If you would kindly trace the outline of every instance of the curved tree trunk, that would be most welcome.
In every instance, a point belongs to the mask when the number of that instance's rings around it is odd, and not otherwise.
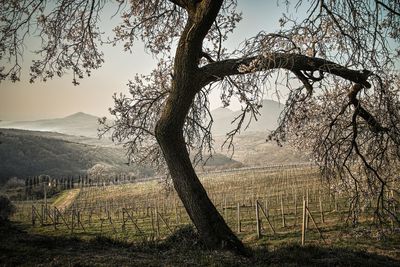
[[[209,198],[204,188],[200,182],[192,166],[182,133],[182,129],[175,124],[171,116],[164,116],[164,112],[162,118],[157,125],[157,140],[161,146],[173,180],[174,187],[183,203],[187,212],[197,229],[202,240],[209,249],[228,249],[243,255],[248,255],[241,241],[238,239],[227,225]],[[172,100],[166,108],[175,106]]]
[[[183,135],[183,128],[185,120],[195,96],[205,84],[201,82],[203,74],[199,71],[198,64],[201,56],[203,40],[215,19],[222,4],[222,0],[206,0],[204,1],[187,1],[188,21],[179,41],[175,56],[174,69],[174,76],[172,82],[172,87],[165,105],[156,126],[156,138],[161,147],[173,181],[174,186],[190,217],[197,229],[201,238],[207,247],[211,249],[228,249],[244,255],[247,254],[242,242],[238,239],[227,225],[211,201],[196,174],[191,163]]]

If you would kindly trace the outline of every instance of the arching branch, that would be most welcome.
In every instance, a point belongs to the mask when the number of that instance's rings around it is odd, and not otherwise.
[[[264,56],[257,56],[234,59],[230,59],[208,64],[200,69],[202,77],[202,83],[205,84],[224,78],[226,76],[243,74],[280,68],[295,72],[302,71],[318,71],[322,73],[327,73],[342,77],[343,78],[352,82],[361,84],[368,88],[372,86],[367,80],[372,73],[366,70],[360,71],[350,69],[330,61],[320,58],[310,57],[303,55],[287,53],[269,53]]]

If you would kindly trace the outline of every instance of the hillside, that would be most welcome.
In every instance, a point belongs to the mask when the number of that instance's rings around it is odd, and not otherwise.
[[[19,177],[46,174],[57,176],[68,175],[77,175],[85,172],[95,164],[100,163],[110,168],[110,171],[121,172],[131,172],[150,175],[152,172],[143,168],[137,168],[125,165],[126,159],[123,149],[116,147],[106,147],[63,140],[59,137],[64,135],[51,133],[9,129],[1,129],[0,142],[0,182],[5,180],[10,177],[15,176]]]
[[[32,121],[0,121],[0,128],[9,128],[26,130],[37,131],[56,132],[71,135],[93,137],[97,137],[98,117],[88,114],[81,112],[79,112],[63,118]]]
[[[56,132],[71,135],[97,138],[98,121],[98,117],[81,112],[78,112],[69,116],[62,118],[51,119],[31,121],[0,121],[0,128],[9,128],[36,131]],[[243,133],[245,134],[251,132],[265,132],[276,128],[278,119],[283,107],[284,106],[275,101],[269,100],[263,100],[263,106],[260,110],[260,115],[257,121],[252,121],[251,126]],[[214,121],[212,131],[214,135],[224,135],[233,128],[232,122],[240,113],[240,111],[235,111],[221,107],[211,111]]]
[[[288,164],[306,162],[310,159],[308,153],[294,150],[291,146],[278,147],[274,142],[266,142],[267,136],[269,132],[277,128],[278,124],[278,119],[283,109],[283,105],[271,100],[264,100],[262,108],[259,109],[260,115],[257,121],[252,121],[249,128],[237,135],[234,139],[234,153],[232,157],[232,150],[227,152],[227,146],[220,149],[226,138],[226,134],[234,128],[232,122],[236,117],[240,115],[240,111],[233,111],[228,108],[217,108],[211,112],[214,120],[212,132],[215,140],[215,150],[242,163],[247,166],[253,166],[281,164]]]
[[[282,164],[289,164],[307,162],[310,160],[309,152],[303,151],[298,151],[288,145],[280,147],[273,142],[266,142],[267,134],[266,132],[251,132],[236,136],[233,143],[234,147],[234,153],[232,158],[242,163],[247,166],[260,166]],[[231,157],[232,151],[227,151],[227,144],[221,150],[221,146],[227,137],[221,135],[215,137],[215,148],[216,152],[226,155],[227,157]]]
[[[76,175],[84,172],[95,164],[100,163],[106,166],[113,172],[132,172],[150,176],[153,172],[147,168],[136,168],[126,164],[127,160],[123,148],[114,145],[108,138],[97,139],[97,117],[79,112],[64,118],[19,122],[10,122],[0,121],[0,132],[3,132],[0,136],[0,183],[11,176],[28,176],[44,174],[57,175]],[[216,154],[208,160],[205,166],[200,165],[196,168],[200,171],[220,170],[249,166],[294,163],[308,161],[308,156],[303,153],[296,152],[290,147],[281,148],[265,141],[268,130],[276,128],[279,115],[283,106],[271,100],[264,100],[263,106],[260,110],[261,115],[258,121],[254,121],[247,131],[234,138],[235,152],[232,158],[232,151],[220,150],[225,134],[232,128],[231,121],[240,113],[226,108],[219,108],[212,111],[214,119],[213,132],[215,140],[215,148]]]
[[[107,167],[110,173],[132,173],[141,177],[153,175],[154,171],[147,167],[138,167],[134,165],[128,165],[124,149],[120,146],[113,145],[108,141],[104,141],[92,138],[73,136],[50,132],[31,131],[12,129],[0,129],[0,184],[5,182],[9,178],[15,176],[20,177],[46,174],[54,176],[77,175],[84,173],[94,165],[99,163]],[[242,166],[242,164],[225,156],[216,154],[204,167],[208,170],[232,168]]]
[[[262,108],[259,110],[260,114],[257,121],[253,120],[248,129],[241,135],[253,132],[265,132],[273,130],[278,126],[278,119],[281,112],[284,106],[275,101],[271,100],[263,100]],[[224,135],[233,129],[234,125],[231,124],[235,118],[240,115],[240,111],[233,111],[227,108],[221,107],[211,111],[214,121],[212,131],[214,135]],[[245,121],[244,125],[247,123]]]

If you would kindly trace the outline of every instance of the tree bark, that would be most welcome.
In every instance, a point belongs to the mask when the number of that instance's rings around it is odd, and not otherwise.
[[[199,70],[198,63],[201,56],[203,40],[215,19],[222,4],[222,0],[209,0],[207,1],[195,2],[187,7],[189,16],[187,23],[179,41],[175,56],[174,69],[174,76],[171,90],[155,130],[157,140],[162,150],[172,178],[175,189],[192,221],[197,229],[201,239],[209,249],[228,249],[243,255],[248,255],[242,243],[227,225],[211,201],[196,174],[192,165],[183,135],[183,128],[186,116],[196,95],[202,87],[200,83],[202,74]]]
[[[174,187],[183,203],[188,214],[197,229],[201,239],[206,246],[210,249],[227,249],[243,255],[248,255],[241,241],[238,239],[227,225],[209,198],[204,188],[198,178],[192,166],[181,129],[175,130],[166,116],[162,118],[157,125],[157,139],[162,149],[173,181]]]

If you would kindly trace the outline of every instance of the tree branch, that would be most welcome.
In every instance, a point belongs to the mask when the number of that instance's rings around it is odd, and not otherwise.
[[[381,1],[376,1],[377,6],[378,4],[382,6],[390,12],[398,16],[400,16],[400,13],[391,8],[387,5]]]
[[[352,88],[352,89],[348,94],[349,99],[351,104],[353,105],[356,110],[355,109],[355,114],[358,115],[364,119],[368,124],[374,132],[387,132],[390,130],[387,128],[382,126],[374,117],[371,113],[364,109],[359,101],[356,96],[357,96],[358,92],[363,88],[361,84],[355,84]]]
[[[323,73],[329,73],[338,76],[355,83],[361,84],[369,89],[371,85],[367,80],[371,73],[372,72],[366,70],[360,71],[352,70],[330,61],[320,58],[314,57],[310,57],[302,55],[289,53],[270,53],[265,56],[256,56],[233,59],[229,59],[208,64],[200,69],[200,73],[202,84],[207,84],[221,79],[226,76],[237,75],[280,68],[289,70],[294,72],[303,71],[319,71]]]

